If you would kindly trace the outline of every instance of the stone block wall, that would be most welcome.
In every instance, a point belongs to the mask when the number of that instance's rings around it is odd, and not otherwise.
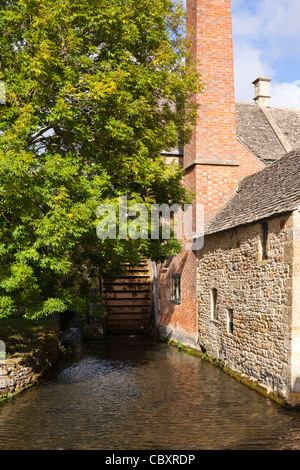
[[[30,385],[36,382],[36,377],[35,373],[32,368],[24,362],[23,358],[17,358],[9,360],[0,362],[0,398],[3,396],[11,396],[23,390]]]
[[[54,338],[53,342],[49,344],[47,349],[34,351],[30,354],[19,356],[14,356],[0,361],[0,399],[10,397],[24,390],[28,387],[38,382],[41,377],[54,366],[61,357],[63,353],[58,341]]]
[[[211,357],[215,357],[231,370],[256,382],[269,393],[274,393],[288,401],[291,387],[291,329],[293,293],[292,289],[293,277],[293,218],[291,214],[271,218],[268,223],[267,259],[263,259],[263,232],[261,223],[250,224],[205,237],[203,249],[198,253],[198,271],[197,275],[198,291],[199,346]],[[212,289],[216,289],[217,294],[216,311],[217,318],[213,318],[212,307]],[[230,312],[233,316],[231,326],[229,316]]]

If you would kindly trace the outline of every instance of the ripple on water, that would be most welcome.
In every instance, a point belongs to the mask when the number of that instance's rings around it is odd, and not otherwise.
[[[106,341],[90,344],[81,343],[73,358],[66,359],[51,381],[28,390],[0,407],[0,449],[198,449],[300,449],[300,413],[283,408],[236,381],[215,367],[196,357],[184,353],[148,338],[111,338]]]

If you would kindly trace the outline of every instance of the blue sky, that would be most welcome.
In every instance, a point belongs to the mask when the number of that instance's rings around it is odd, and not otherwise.
[[[231,0],[234,49],[235,77],[235,92],[237,101],[252,101],[254,96],[254,89],[252,82],[261,75],[272,79],[270,86],[271,106],[300,108],[300,0]]]
[[[235,85],[236,101],[252,101],[254,95],[252,81],[259,76],[267,77],[273,79],[270,86],[271,92],[271,104],[275,106],[300,108],[300,0],[232,0],[232,14],[235,70]]]

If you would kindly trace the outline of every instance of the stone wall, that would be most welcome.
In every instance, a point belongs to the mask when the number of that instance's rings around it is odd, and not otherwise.
[[[37,382],[41,376],[42,376],[55,365],[58,359],[62,357],[62,351],[57,340],[54,339],[52,343],[47,350],[38,350],[30,354],[8,358],[0,361],[0,399],[10,397],[22,391]]]
[[[215,357],[231,370],[256,382],[268,392],[279,396],[288,401],[291,387],[291,332],[292,310],[293,256],[293,216],[289,214],[271,218],[268,223],[267,259],[263,259],[263,232],[261,223],[250,224],[205,237],[203,249],[198,253],[198,275],[199,345],[211,358]],[[213,318],[212,305],[212,289],[216,289],[217,294],[216,313],[217,318]],[[229,313],[233,314],[233,322],[229,324]]]

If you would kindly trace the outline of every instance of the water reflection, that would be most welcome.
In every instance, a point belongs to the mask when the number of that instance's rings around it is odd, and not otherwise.
[[[50,381],[30,389],[0,407],[0,449],[162,449],[176,450],[187,449],[300,449],[300,412],[283,408],[229,377],[220,370],[196,357],[183,353],[146,337],[114,337],[102,342],[78,343]]]

